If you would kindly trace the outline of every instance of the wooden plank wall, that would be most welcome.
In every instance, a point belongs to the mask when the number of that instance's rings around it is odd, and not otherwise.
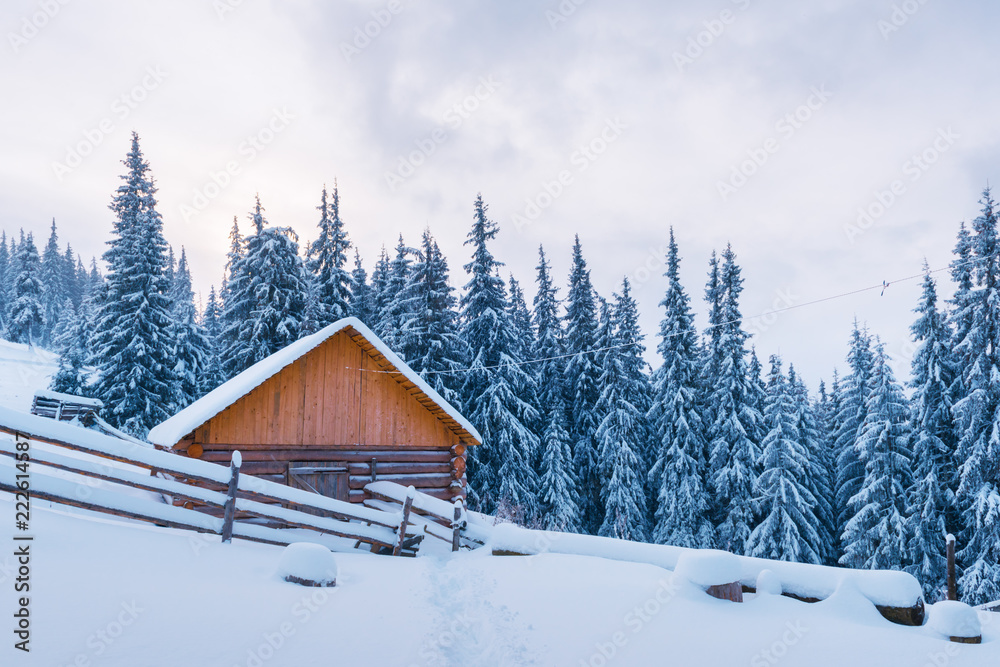
[[[412,447],[417,448],[447,448],[459,443],[460,437],[421,405],[397,380],[393,374],[371,372],[379,369],[374,360],[351,339],[345,330],[337,334],[268,380],[196,430],[194,442],[209,447],[222,444],[237,446],[242,449],[267,448],[292,443],[309,447],[329,447],[362,446],[380,448]]]
[[[464,452],[461,456],[462,462],[458,471],[453,460],[456,456],[448,449],[421,449],[410,447],[387,449],[330,449],[289,445],[278,448],[252,448],[227,444],[205,446],[197,458],[222,464],[228,463],[233,449],[240,448],[243,459],[242,473],[285,484],[288,465],[317,465],[328,463],[331,467],[345,465],[349,471],[350,502],[361,502],[365,499],[364,486],[372,480],[372,458],[376,460],[375,469],[376,479],[390,481],[406,486],[413,486],[423,492],[445,500],[465,495],[464,486],[460,488],[453,483],[462,480],[464,469]],[[187,453],[185,447],[191,441],[183,441],[178,446],[178,453]]]

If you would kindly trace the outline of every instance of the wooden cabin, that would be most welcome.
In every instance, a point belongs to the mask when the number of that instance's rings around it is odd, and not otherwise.
[[[270,479],[339,499],[362,503],[365,497],[364,486],[373,480],[391,480],[446,500],[466,496],[466,450],[481,443],[481,436],[462,416],[356,318],[345,318],[287,347],[241,373],[150,431],[148,441],[190,457],[228,465],[234,449],[242,452],[242,473]]]

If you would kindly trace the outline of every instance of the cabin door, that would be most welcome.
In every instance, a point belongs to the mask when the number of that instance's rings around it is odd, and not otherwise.
[[[349,475],[347,463],[315,462],[288,462],[287,482],[289,486],[302,489],[335,499],[346,501],[350,501]]]

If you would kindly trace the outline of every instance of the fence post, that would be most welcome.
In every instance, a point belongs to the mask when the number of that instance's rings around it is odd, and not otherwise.
[[[235,507],[240,468],[242,463],[241,453],[237,450],[232,453],[231,466],[231,476],[228,487],[227,498],[224,509],[224,516],[222,532],[222,543],[230,543],[232,539],[234,516],[235,518]]]
[[[402,519],[399,527],[398,538],[393,550],[393,556],[398,556],[400,555],[412,506],[416,492],[414,487],[410,486],[407,491],[407,495],[403,507]]]
[[[955,537],[951,534],[947,534],[947,600],[957,600],[957,587],[955,567]]]
[[[453,532],[452,539],[452,551],[455,552],[459,551],[460,545],[460,540],[462,525],[462,502],[460,498],[454,500],[454,517],[452,523],[452,528]]]

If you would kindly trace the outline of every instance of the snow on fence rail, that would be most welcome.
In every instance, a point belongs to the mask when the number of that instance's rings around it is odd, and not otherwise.
[[[408,501],[414,513],[408,515],[409,521],[419,527],[426,534],[451,544],[453,551],[457,551],[462,547],[473,549],[483,546],[490,537],[490,525],[477,513],[467,511],[460,499],[451,503],[390,481],[376,481],[366,485],[365,490],[373,497],[363,501],[367,507],[388,511],[398,511],[401,505],[405,511]]]
[[[402,513],[365,507],[246,475],[240,476],[220,465],[183,457],[64,423],[0,408],[0,432],[139,467],[149,473],[138,472],[92,459],[82,459],[39,448],[32,449],[33,462],[44,467],[227,509],[227,493],[156,476],[162,473],[225,489],[235,477],[239,484],[232,490],[239,494],[229,506],[229,516],[239,513],[271,520],[311,531],[308,539],[326,534],[370,545],[374,548],[392,548],[396,553],[418,542],[421,537],[407,523]],[[205,532],[223,533],[226,528],[224,521],[195,510],[163,504],[147,499],[128,497],[109,488],[97,488],[47,474],[35,468],[32,472],[32,496],[63,504]],[[300,534],[294,538],[277,529],[259,525],[237,522],[231,534],[247,539],[282,544],[303,539]],[[0,490],[15,490],[13,460],[8,464],[0,464]],[[13,441],[1,440],[0,454],[13,457],[16,448]],[[318,516],[286,507],[281,504],[329,513],[333,518]],[[320,540],[329,546],[331,540]]]
[[[740,582],[745,590],[753,591],[760,571],[771,570],[781,580],[783,595],[806,601],[817,601],[830,597],[843,582],[851,582],[888,620],[907,625],[921,625],[924,617],[924,605],[921,587],[917,579],[908,573],[897,571],[858,570],[800,563],[782,562],[736,555],[740,565]],[[501,524],[492,529],[489,544],[495,555],[533,555],[545,553],[574,554],[655,565],[674,571],[681,555],[703,552],[697,549],[624,541],[611,538],[525,529],[511,524]]]

